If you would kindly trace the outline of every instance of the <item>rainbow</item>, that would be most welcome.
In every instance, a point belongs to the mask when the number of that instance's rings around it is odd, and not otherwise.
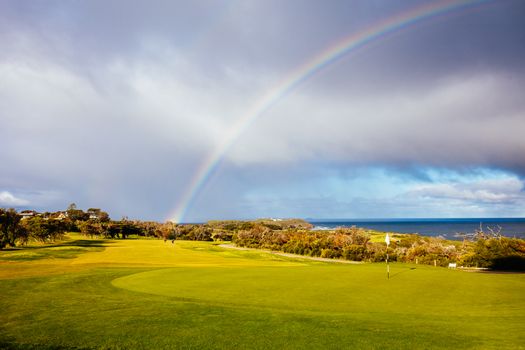
[[[223,139],[204,160],[192,178],[191,182],[178,202],[177,206],[168,219],[175,222],[183,222],[185,215],[205,185],[216,172],[226,154],[239,137],[250,125],[278,102],[293,91],[301,84],[324,69],[342,58],[346,55],[388,35],[408,28],[429,19],[473,8],[495,0],[442,0],[423,5],[376,23],[359,32],[351,34],[307,61],[291,72],[256,101],[247,112],[240,117],[231,127]]]

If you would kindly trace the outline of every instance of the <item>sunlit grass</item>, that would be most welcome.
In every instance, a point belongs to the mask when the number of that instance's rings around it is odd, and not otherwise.
[[[418,265],[392,264],[391,279],[387,281],[384,264],[347,265],[298,260],[256,251],[227,250],[211,243],[178,241],[174,244],[160,240],[123,240],[99,241],[72,235],[67,242],[47,246],[0,252],[0,348],[120,348],[124,349],[223,348],[334,348],[384,349],[401,348],[439,348],[446,349],[479,348],[520,349],[525,342],[525,274],[492,274],[470,273]]]

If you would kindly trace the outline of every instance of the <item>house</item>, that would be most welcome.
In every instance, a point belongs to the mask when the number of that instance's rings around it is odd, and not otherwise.
[[[89,214],[89,219],[91,220],[108,221],[109,219],[109,215],[105,212],[98,208],[89,208],[87,211],[88,216]]]
[[[21,219],[23,220],[37,215],[38,213],[36,211],[32,210],[24,210],[19,213],[19,214],[22,218]]]
[[[60,211],[54,214],[59,214],[57,215],[56,215],[55,219],[62,220],[68,218],[68,216],[67,212],[63,211]]]

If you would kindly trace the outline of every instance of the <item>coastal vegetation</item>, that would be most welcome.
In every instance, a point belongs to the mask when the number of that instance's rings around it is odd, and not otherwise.
[[[425,237],[414,234],[394,234],[389,247],[384,242],[385,234],[354,227],[350,228],[341,228],[331,231],[285,230],[271,230],[261,225],[257,225],[251,229],[238,232],[233,238],[233,242],[237,245],[243,247],[277,250],[285,252],[310,256],[372,262],[384,261],[388,252],[390,261],[394,261],[444,266],[454,263],[458,266],[510,270],[525,270],[525,240],[505,237],[494,231],[489,234],[479,230],[470,240],[465,237],[462,241],[454,241],[436,237]]]
[[[391,244],[387,247],[384,241],[385,233],[355,227],[316,231],[310,223],[300,219],[260,219],[252,221],[212,221],[201,224],[178,224],[171,222],[162,223],[127,219],[111,220],[107,213],[97,208],[90,208],[85,212],[72,203],[66,211],[40,214],[33,212],[29,215],[22,216],[14,210],[0,209],[0,249],[10,246],[24,245],[31,241],[52,242],[60,238],[67,232],[77,232],[89,238],[123,239],[134,237],[154,238],[166,241],[184,240],[201,241],[230,241],[240,247],[264,249],[315,257],[371,262],[384,262],[388,253],[390,261],[443,266],[454,264],[459,267],[480,268],[499,270],[525,270],[525,240],[503,236],[499,229],[480,229],[472,235],[464,235],[462,240],[448,240],[438,237],[427,237],[414,234],[391,233]]]

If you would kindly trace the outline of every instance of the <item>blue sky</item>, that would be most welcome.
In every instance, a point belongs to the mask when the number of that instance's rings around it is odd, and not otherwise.
[[[235,124],[255,102],[297,67],[343,38],[383,20],[435,1],[336,1],[159,1],[152,3],[137,1],[0,1],[0,207],[31,208],[43,211],[64,209],[73,201],[81,208],[102,207],[114,218],[127,217],[164,221],[172,215],[206,158],[218,147]],[[186,212],[185,221],[265,217],[364,218],[412,217],[525,217],[525,101],[522,94],[525,83],[525,5],[522,1],[499,0],[424,21],[395,34],[388,35],[347,56],[312,77],[276,103],[235,139],[214,175],[206,182]]]

